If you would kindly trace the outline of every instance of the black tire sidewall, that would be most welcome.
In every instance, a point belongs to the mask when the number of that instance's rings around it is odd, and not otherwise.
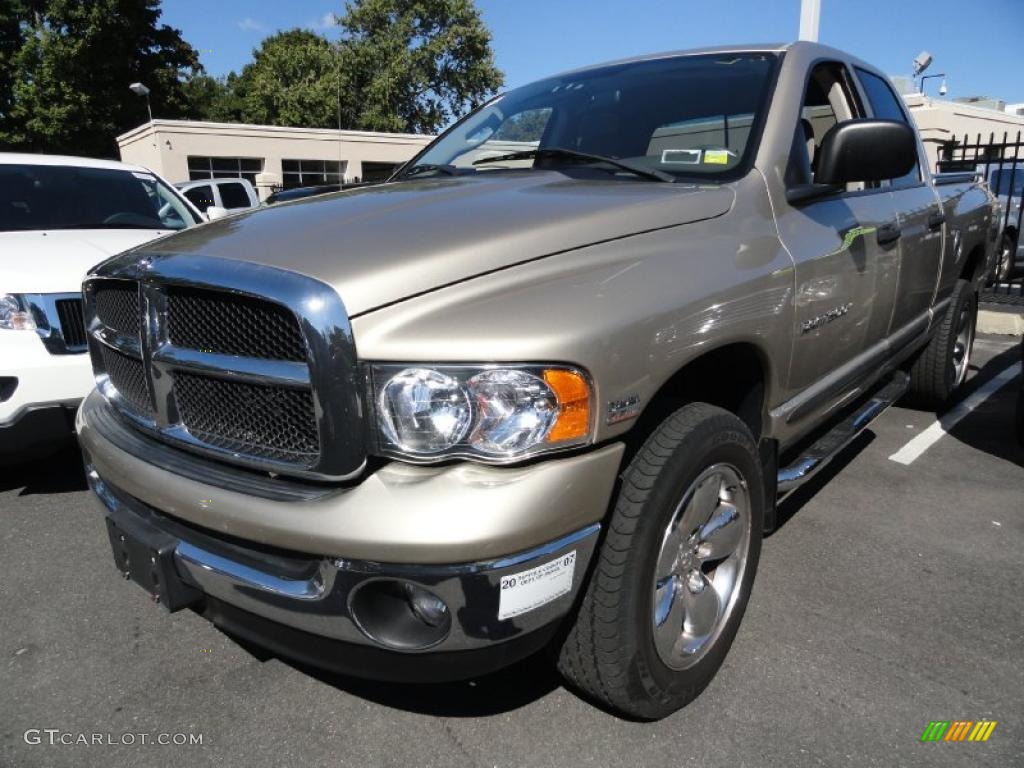
[[[644,698],[665,702],[665,710],[653,711],[652,716],[659,716],[678,707],[671,702],[692,699],[710,682],[725,658],[740,623],[749,597],[759,558],[764,517],[764,487],[756,445],[741,421],[729,414],[728,418],[715,417],[702,423],[680,443],[660,473],[654,488],[646,503],[633,543],[639,556],[630,572],[628,619],[637,630],[629,634],[633,647],[628,650],[633,658],[631,682],[641,687]],[[653,580],[662,537],[681,497],[701,472],[715,463],[726,463],[735,467],[747,484],[752,528],[745,569],[736,603],[726,625],[712,646],[698,663],[684,670],[673,670],[663,663],[655,648],[653,632]]]

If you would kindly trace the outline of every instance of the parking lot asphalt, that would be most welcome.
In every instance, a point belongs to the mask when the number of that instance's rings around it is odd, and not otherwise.
[[[167,614],[114,570],[103,522],[86,489],[75,450],[0,473],[0,765],[5,766],[691,766],[1024,766],[1024,450],[1014,442],[1013,410],[1019,377],[985,401],[909,466],[887,458],[935,420],[933,414],[896,407],[886,413],[832,466],[781,506],[782,526],[766,540],[748,612],[723,669],[698,701],[659,724],[629,723],[593,707],[565,688],[542,659],[531,659],[503,672],[463,684],[420,686],[387,685],[337,677],[302,668],[237,643],[189,611]],[[930,720],[985,720],[999,723],[986,743],[919,742]],[[1003,338],[979,338],[969,391],[1018,360],[1019,351]],[[57,740],[99,733],[103,742],[127,740],[124,734],[202,734],[202,745],[112,744],[49,744],[45,729],[58,729]],[[28,729],[39,729],[39,744],[25,743]]]

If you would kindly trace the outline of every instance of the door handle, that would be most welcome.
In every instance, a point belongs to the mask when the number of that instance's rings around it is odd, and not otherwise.
[[[946,215],[941,211],[934,211],[928,217],[928,228],[931,230],[939,229],[946,221]]]
[[[902,234],[901,228],[895,223],[888,223],[878,227],[876,231],[876,237],[878,245],[888,245],[897,241],[901,238]]]

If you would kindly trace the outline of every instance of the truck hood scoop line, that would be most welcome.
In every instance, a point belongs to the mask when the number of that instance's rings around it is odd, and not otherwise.
[[[388,184],[298,201],[225,218],[147,247],[145,253],[155,256],[186,253],[252,262],[306,274],[336,288],[352,316],[470,278],[587,245],[720,216],[729,210],[735,197],[732,187],[658,183],[620,179],[571,179],[559,172],[482,174],[478,177],[427,179]]]

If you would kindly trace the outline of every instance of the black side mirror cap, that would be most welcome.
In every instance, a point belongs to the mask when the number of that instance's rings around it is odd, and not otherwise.
[[[839,185],[856,182],[875,182],[902,177],[911,171],[918,162],[917,143],[913,129],[903,121],[874,119],[855,119],[837,123],[824,136],[819,150],[815,180],[818,184]]]

